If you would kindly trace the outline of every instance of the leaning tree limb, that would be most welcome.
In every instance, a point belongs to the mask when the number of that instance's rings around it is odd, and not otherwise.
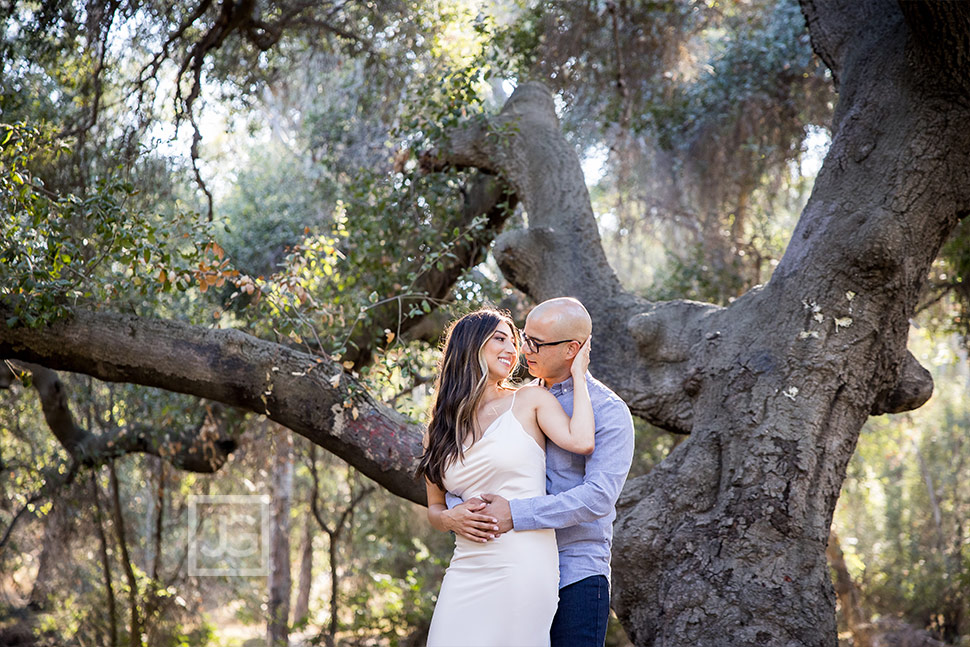
[[[415,501],[424,502],[424,489],[411,478],[414,457],[421,453],[419,429],[371,399],[338,365],[313,355],[301,355],[300,364],[317,369],[322,363],[327,369],[314,371],[311,378],[344,409],[321,416],[307,412],[293,429],[313,440],[325,436],[337,420],[338,431],[325,446],[395,493]],[[76,426],[63,395],[63,385],[52,370],[39,365],[28,365],[35,373],[35,385],[41,395],[45,413],[52,430],[65,447],[85,461],[102,460],[131,452],[153,453],[169,460],[177,467],[198,471],[215,471],[235,447],[231,440],[214,435],[211,425],[160,435],[142,425],[128,426],[111,434],[94,435]],[[464,270],[480,262],[517,202],[502,179],[486,173],[475,173],[466,188],[463,208],[444,229],[468,229],[476,219],[484,218],[484,224],[456,243],[450,256],[440,265],[421,273],[412,289],[435,299],[445,299]],[[341,358],[359,367],[370,362],[378,339],[386,327],[404,338],[435,333],[428,329],[429,316],[402,319],[398,306],[392,303],[371,313],[366,324],[354,334],[352,350]],[[279,378],[271,360],[249,366],[260,374],[246,379],[251,391],[245,398],[211,399],[265,414],[269,399],[285,398],[286,387],[274,391],[276,378],[267,395],[259,390],[268,384],[262,374]],[[81,313],[81,318],[94,317],[70,335],[102,334],[102,348],[111,348],[113,361],[123,362],[127,353],[138,354],[137,343],[115,348],[110,340],[129,324],[111,316],[101,320],[96,313]],[[119,377],[118,371],[101,372],[103,358],[92,368],[88,352],[98,356],[98,348],[86,349],[77,336],[69,347],[76,356],[57,366],[99,377],[159,386],[158,376],[147,370],[151,377]],[[347,434],[342,429],[367,429],[366,420],[376,420],[377,427],[391,434],[386,444],[370,430],[368,435],[338,441],[336,437]],[[172,356],[171,370],[177,374],[186,349],[180,347]],[[171,390],[198,395],[203,392],[223,393],[221,389],[199,391],[187,384]],[[4,366],[0,370],[0,388],[14,376]],[[5,356],[27,358],[47,358],[45,350],[37,350],[35,354]],[[217,355],[225,337],[212,343],[208,350]],[[57,336],[40,344],[59,345]],[[153,323],[137,320],[147,332]],[[168,377],[165,384],[180,383],[181,379]],[[230,333],[259,342],[237,331],[225,331]],[[173,346],[180,332],[171,331]],[[360,403],[351,398],[351,392],[360,396]],[[333,385],[350,386],[342,391]],[[30,331],[21,331],[39,341]],[[320,381],[321,372],[330,377]],[[219,380],[215,374],[205,379]],[[276,345],[260,342],[268,348]],[[286,350],[287,357],[295,351]]]
[[[208,409],[199,424],[185,429],[160,430],[151,425],[138,423],[103,431],[97,434],[78,425],[71,411],[66,386],[55,371],[30,362],[10,362],[14,368],[31,373],[31,384],[39,395],[45,419],[51,432],[76,462],[85,467],[100,465],[113,458],[132,453],[148,453],[164,458],[177,468],[198,473],[211,473],[219,470],[238,445],[221,422],[219,413]]]
[[[85,373],[102,380],[135,383],[201,397],[262,414],[331,451],[392,492],[413,501],[424,502],[424,487],[412,476],[421,448],[421,428],[377,401],[329,358],[307,354],[233,330],[203,328],[178,322],[78,309],[68,318],[38,329],[0,327],[0,357],[40,363],[51,369]]]

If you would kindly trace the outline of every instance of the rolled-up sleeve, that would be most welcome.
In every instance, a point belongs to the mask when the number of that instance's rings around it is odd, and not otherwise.
[[[568,527],[602,518],[612,513],[632,463],[634,444],[633,419],[626,405],[620,399],[612,399],[596,410],[595,450],[586,460],[584,477],[582,483],[559,493],[524,499],[516,499],[509,502],[515,530],[556,529]]]
[[[458,496],[450,492],[447,492],[445,497],[446,501],[446,507],[450,510],[464,502],[459,496]]]

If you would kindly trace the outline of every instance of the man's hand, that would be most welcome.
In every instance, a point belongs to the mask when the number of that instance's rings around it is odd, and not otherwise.
[[[475,497],[441,513],[441,519],[447,529],[470,540],[483,543],[498,536],[499,532],[498,520],[490,515],[481,511],[487,505],[482,499]]]
[[[499,495],[491,494],[482,494],[480,498],[488,504],[480,510],[483,514],[488,515],[496,520],[499,535],[513,529],[512,517],[508,500]]]

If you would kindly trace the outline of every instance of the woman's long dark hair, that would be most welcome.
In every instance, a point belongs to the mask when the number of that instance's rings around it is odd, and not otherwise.
[[[475,415],[487,384],[488,370],[481,351],[500,323],[505,322],[510,326],[517,355],[520,345],[520,334],[508,312],[486,308],[467,314],[453,323],[447,333],[435,387],[435,397],[431,410],[425,452],[420,461],[417,472],[442,489],[446,489],[443,483],[445,469],[454,461],[464,457],[462,440],[468,437],[474,438]]]

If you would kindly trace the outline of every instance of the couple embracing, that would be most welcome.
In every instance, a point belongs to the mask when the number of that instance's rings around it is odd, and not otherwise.
[[[448,331],[419,473],[426,477],[430,520],[435,528],[456,533],[456,548],[442,584],[429,633],[428,647],[603,646],[609,612],[610,553],[615,504],[630,467],[633,453],[633,424],[628,408],[618,397],[588,373],[591,320],[584,306],[573,298],[544,301],[531,311],[521,334],[506,313],[484,308],[460,318]],[[536,382],[517,388],[508,382],[521,351]]]

